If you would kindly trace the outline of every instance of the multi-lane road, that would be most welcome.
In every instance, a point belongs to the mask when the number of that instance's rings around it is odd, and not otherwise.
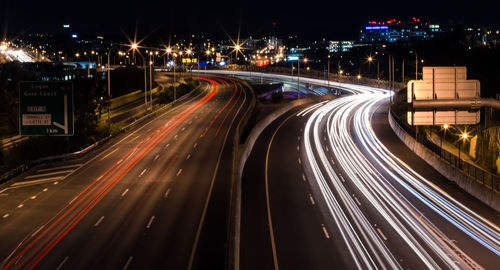
[[[35,168],[2,186],[0,197],[0,253],[3,259],[1,265],[2,269],[24,269],[29,268],[52,269],[149,269],[153,268],[174,269],[188,269],[200,266],[221,269],[225,267],[227,254],[227,233],[234,135],[235,127],[248,108],[252,95],[238,80],[201,76],[201,87],[183,103],[164,113],[136,129],[123,135],[85,159]]]
[[[392,149],[406,149],[402,143],[395,147],[396,141],[381,142],[377,135],[388,138],[387,110],[384,121],[371,122],[378,105],[388,101],[388,92],[366,87],[343,85],[354,94],[340,97],[328,102],[305,105],[283,115],[266,128],[259,138],[244,170],[242,187],[241,269],[265,268],[270,269],[329,269],[333,268],[352,269],[405,268],[430,269],[495,269],[500,253],[499,214],[479,203],[456,187],[442,181],[443,177],[420,159],[413,157],[411,151],[400,151],[411,164],[406,163],[392,153],[385,145],[390,145]],[[460,195],[460,202],[449,194]]]

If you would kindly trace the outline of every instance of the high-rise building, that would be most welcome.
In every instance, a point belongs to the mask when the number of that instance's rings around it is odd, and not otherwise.
[[[369,44],[376,43],[408,42],[431,39],[439,35],[442,31],[440,25],[423,22],[418,18],[413,17],[411,20],[407,21],[392,19],[384,21],[369,21],[367,25],[360,31],[360,42]]]

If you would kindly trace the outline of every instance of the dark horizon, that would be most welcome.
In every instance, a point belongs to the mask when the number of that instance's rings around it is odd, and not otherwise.
[[[406,7],[396,0],[382,3],[362,0],[351,3],[321,3],[321,1],[310,1],[304,6],[294,6],[284,1],[276,1],[262,5],[258,3],[219,1],[215,3],[196,1],[185,3],[169,3],[153,1],[143,1],[134,7],[123,2],[113,1],[102,2],[90,0],[81,5],[56,0],[50,5],[31,0],[21,2],[6,0],[3,5],[2,31],[7,33],[9,37],[25,32],[53,33],[61,30],[63,24],[70,24],[83,34],[89,33],[119,36],[122,31],[132,35],[137,24],[140,37],[152,33],[163,38],[170,33],[186,34],[203,34],[218,38],[225,36],[224,32],[235,38],[240,27],[242,37],[267,35],[271,33],[273,21],[277,23],[276,30],[278,36],[295,34],[302,38],[317,39],[356,39],[360,29],[370,20],[382,20],[390,18],[404,18],[419,17],[426,21],[447,24],[451,23],[496,26],[500,24],[494,9],[488,8],[487,4],[470,6],[464,1],[447,1],[438,3],[431,1],[420,1],[417,7]]]

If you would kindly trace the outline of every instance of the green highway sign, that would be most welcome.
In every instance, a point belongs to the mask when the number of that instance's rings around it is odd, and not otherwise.
[[[72,83],[64,82],[20,82],[19,87],[19,115],[20,135],[27,136],[39,136],[43,135],[54,136],[74,136],[73,94],[73,87]]]

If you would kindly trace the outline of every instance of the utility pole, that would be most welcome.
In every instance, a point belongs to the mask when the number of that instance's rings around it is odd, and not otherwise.
[[[298,74],[297,79],[298,95],[297,98],[300,98],[300,57],[299,57],[298,61],[298,65],[297,68],[298,66],[297,70],[298,68],[297,74],[297,76]]]
[[[149,62],[150,70],[150,103],[151,111],[153,111],[153,104],[152,87],[152,74],[153,62],[151,60],[151,53],[150,56],[150,64]]]

